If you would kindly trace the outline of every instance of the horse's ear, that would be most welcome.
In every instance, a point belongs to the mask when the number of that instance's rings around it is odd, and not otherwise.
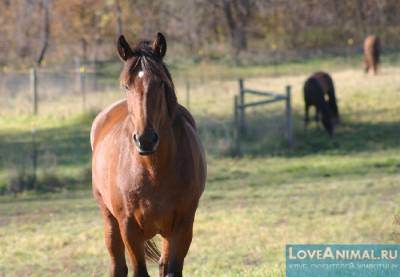
[[[121,35],[118,40],[117,45],[118,52],[120,57],[123,61],[125,61],[134,55],[128,43],[123,35]]]
[[[164,57],[167,49],[167,45],[166,40],[163,34],[159,32],[158,31],[156,39],[153,42],[152,47],[155,52],[162,58]]]

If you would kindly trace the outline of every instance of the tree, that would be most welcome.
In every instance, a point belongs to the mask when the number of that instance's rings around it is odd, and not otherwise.
[[[235,54],[238,54],[239,52],[247,49],[247,35],[248,27],[251,15],[252,7],[250,0],[223,0],[223,8],[229,30],[230,37],[231,41],[231,46],[233,47]]]
[[[42,0],[41,5],[43,12],[42,42],[42,46],[38,56],[36,60],[36,65],[39,66],[41,65],[48,47],[50,34],[50,29],[49,8],[49,0]]]

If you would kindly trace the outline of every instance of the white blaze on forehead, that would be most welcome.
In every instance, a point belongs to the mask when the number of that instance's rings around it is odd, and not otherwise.
[[[140,78],[142,78],[144,76],[144,72],[143,71],[139,71],[138,76]]]

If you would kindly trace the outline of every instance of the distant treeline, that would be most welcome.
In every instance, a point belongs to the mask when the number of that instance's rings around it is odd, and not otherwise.
[[[118,35],[122,33],[132,42],[141,38],[152,38],[158,30],[167,36],[171,53],[181,57],[192,57],[196,59],[211,59],[239,57],[257,57],[271,53],[284,51],[299,55],[315,50],[356,49],[360,47],[365,36],[371,33],[377,34],[381,39],[384,48],[397,48],[400,44],[400,1],[396,0],[188,0],[13,0],[1,0],[0,5],[0,66],[14,66],[64,62],[73,56],[77,56],[84,60],[102,60],[115,58],[115,42]]]

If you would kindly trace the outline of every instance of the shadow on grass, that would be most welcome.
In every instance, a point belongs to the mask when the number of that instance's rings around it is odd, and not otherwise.
[[[303,128],[302,114],[294,113],[295,133],[295,146],[289,149],[285,137],[285,119],[281,111],[261,111],[247,114],[246,120],[247,132],[242,138],[241,143],[242,153],[247,156],[276,156],[295,157],[320,153],[336,155],[348,155],[352,153],[396,149],[400,149],[400,122],[361,123],[345,120],[337,129],[335,134],[331,139],[322,128],[317,129],[313,121],[305,132]],[[67,178],[73,178],[75,183],[83,182],[82,176],[87,175],[86,181],[90,179],[90,158],[91,152],[89,135],[91,122],[95,114],[86,115],[63,126],[41,130],[38,130],[35,138],[37,147],[38,159],[38,170],[47,170],[53,168],[67,168],[66,172],[60,174]],[[234,144],[232,119],[227,117],[217,118],[204,116],[196,118],[203,143],[209,155],[218,157],[231,155]],[[0,134],[0,170],[7,171],[20,167],[32,168],[32,135],[30,131],[8,133],[3,130]],[[4,177],[0,182],[0,187],[8,186]],[[72,169],[73,173],[67,170]]]
[[[90,131],[90,124],[95,115],[90,113],[64,124],[60,124],[60,127],[44,129],[38,129],[33,137],[32,131],[10,131],[2,130],[0,133],[0,171],[6,172],[0,180],[0,192],[5,192],[8,190],[14,190],[10,186],[10,181],[17,176],[22,176],[26,174],[32,174],[33,170],[33,157],[36,156],[38,180],[44,181],[43,177],[50,176],[55,176],[48,180],[58,181],[58,186],[54,184],[55,188],[60,189],[60,185],[63,187],[78,186],[83,182],[88,183],[90,179],[88,172],[91,151],[89,135]]]
[[[333,137],[329,136],[322,127],[317,127],[314,121],[310,122],[309,126],[306,131],[303,126],[303,115],[298,113],[294,113],[294,123],[295,127],[294,134],[294,146],[289,149],[285,134],[285,119],[281,112],[276,112],[246,114],[246,133],[241,136],[241,150],[243,155],[252,156],[277,156],[296,157],[320,153],[346,155],[353,153],[394,149],[400,149],[400,122],[360,123],[345,119],[337,128]],[[234,145],[233,134],[232,130],[233,126],[232,119],[211,120],[208,118],[198,118],[199,130],[206,148],[209,153],[217,155],[229,155],[232,151]],[[224,147],[220,150],[221,141],[225,142]]]
[[[353,152],[358,152],[400,148],[400,122],[360,123],[345,120],[336,130],[335,134],[331,139],[321,127],[317,128],[315,123],[311,121],[307,131],[303,127],[303,114],[294,113],[295,128],[294,132],[295,146],[289,150],[285,136],[285,119],[281,112],[269,111],[249,114],[246,118],[246,134],[242,136],[241,144],[244,155],[284,155],[293,156],[329,152],[341,154],[347,154]],[[95,115],[91,114],[83,117],[69,125],[37,131],[36,139],[39,160],[49,152],[56,156],[56,162],[58,166],[82,166],[90,164],[90,124]],[[198,127],[204,146],[210,154],[229,154],[233,143],[233,124],[231,118],[196,117]],[[1,167],[5,168],[7,163],[30,162],[32,157],[32,133],[27,131],[14,133],[0,133],[0,151]]]
[[[300,130],[297,134],[298,142],[297,140],[296,155],[304,155],[322,152],[329,152],[333,154],[349,154],[359,152],[368,152],[393,149],[400,149],[400,122],[360,123],[353,122],[343,122],[336,130],[335,135],[331,138],[327,136],[323,130],[310,129],[302,132]]]
[[[1,166],[4,167],[9,163],[20,162],[25,162],[29,163],[32,158],[32,153],[34,146],[34,139],[36,146],[39,161],[46,153],[50,153],[56,156],[56,161],[57,165],[79,165],[89,163],[90,145],[89,136],[90,126],[83,122],[77,122],[70,125],[42,130],[38,130],[34,138],[31,132],[18,132],[9,134],[5,133],[0,134],[0,155],[2,163]]]

